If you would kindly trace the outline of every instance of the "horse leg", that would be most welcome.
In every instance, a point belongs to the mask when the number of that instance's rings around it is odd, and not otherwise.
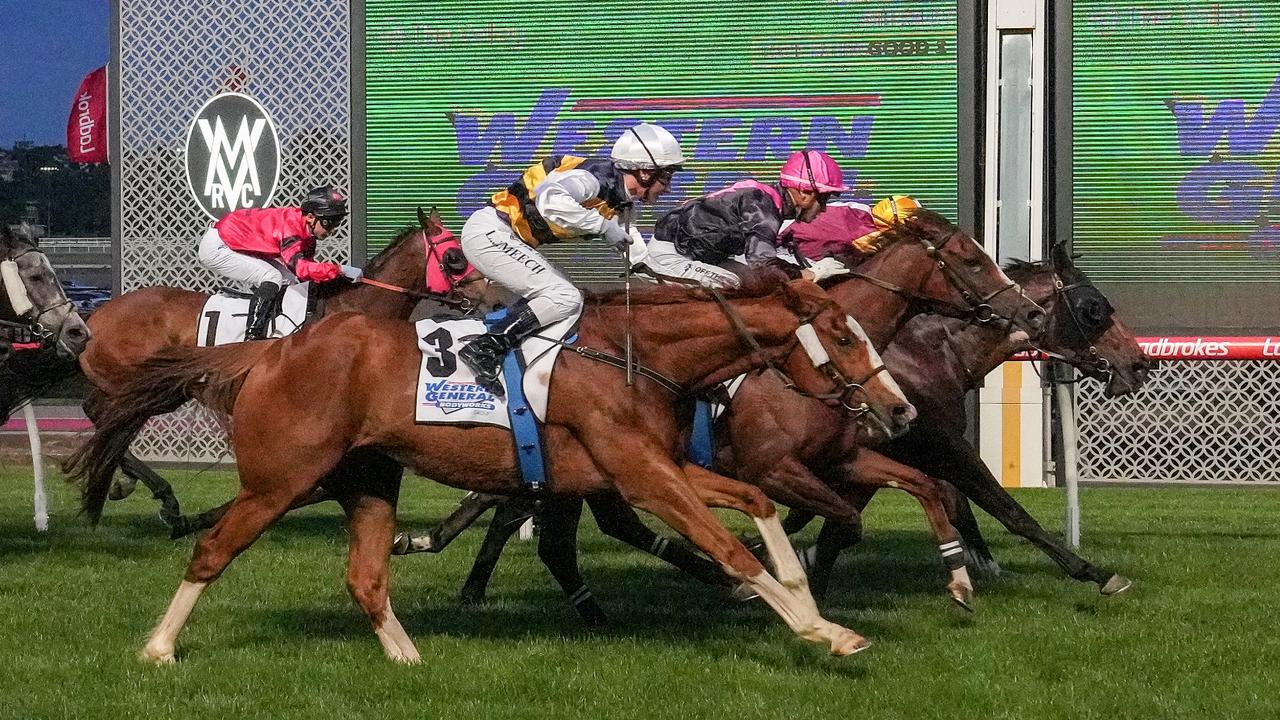
[[[943,490],[952,494],[951,501],[948,505],[951,522],[961,536],[965,549],[965,562],[980,578],[991,578],[998,577],[1001,570],[982,534],[968,499],[948,482],[940,484]]]
[[[586,624],[592,626],[599,626],[607,623],[607,615],[595,600],[580,574],[577,553],[577,533],[582,511],[582,498],[550,498],[542,503],[539,515],[540,531],[538,541],[538,555]]]
[[[389,596],[389,552],[395,527],[395,514],[399,480],[398,475],[393,482],[385,483],[374,491],[366,493],[353,491],[338,498],[349,519],[350,538],[347,583],[350,594],[369,618],[388,659],[398,662],[411,664],[420,662],[420,655],[393,612]]]
[[[491,521],[484,541],[461,592],[461,600],[467,604],[474,604],[483,601],[488,585],[498,561],[506,544],[522,523],[533,514],[526,502],[516,498],[509,498],[497,506],[494,516]]]
[[[809,577],[811,591],[817,600],[824,600],[829,588],[835,564],[840,554],[846,549],[860,542],[863,533],[861,525],[853,526],[826,519],[821,527],[815,544],[805,556],[810,558]]]
[[[729,586],[734,584],[718,566],[668,538],[658,534],[644,524],[632,508],[617,493],[597,493],[587,497],[586,502],[603,533],[657,557],[704,583],[719,586]]]
[[[952,433],[939,433],[932,437],[931,450],[946,452],[945,461],[949,469],[948,475],[957,488],[1013,533],[1029,541],[1041,549],[1073,579],[1084,582],[1093,582],[1099,586],[1101,594],[1109,596],[1123,592],[1132,585],[1132,581],[1121,575],[1098,568],[1073,552],[1060,541],[1051,535],[1001,486],[978,456],[976,451],[963,438]]]
[[[205,511],[193,517],[182,515],[171,526],[170,540],[176,540],[196,532],[214,527],[233,504],[234,500]],[[316,488],[307,496],[290,506],[289,511],[319,503],[334,498],[333,494],[323,486]]]
[[[871,450],[864,450],[843,468],[850,484],[857,483],[902,489],[918,500],[939,543],[939,552],[952,578],[946,587],[954,602],[972,612],[973,588],[964,559],[964,550],[959,534],[948,518],[944,492],[940,488],[941,482],[912,467],[897,462]]]
[[[507,498],[501,495],[492,495],[471,492],[464,497],[456,510],[438,524],[424,533],[415,535],[409,532],[401,532],[396,535],[391,554],[402,555],[422,552],[439,553],[484,513]]]
[[[131,482],[122,482],[118,480],[113,484],[110,496],[113,499],[121,499],[131,493],[137,481],[141,481],[152,493],[152,498],[160,502],[159,518],[169,527],[176,528],[183,519],[179,502],[171,485],[131,452],[126,452],[121,460],[120,469]]]
[[[579,438],[603,474],[613,479],[615,487],[630,504],[654,515],[685,537],[722,566],[731,577],[744,581],[768,603],[797,635],[811,641],[827,644],[833,654],[848,655],[869,647],[867,641],[857,633],[823,619],[812,599],[784,586],[767,573],[759,561],[718,520],[702,501],[686,475],[669,458],[669,450],[658,443],[646,442],[630,430],[608,422],[597,422],[581,429]],[[785,539],[772,506],[757,490],[759,505],[769,512],[779,534]]]
[[[310,489],[278,485],[257,490],[242,489],[224,517],[196,546],[184,577],[165,614],[153,630],[140,654],[140,658],[157,663],[173,663],[176,639],[203,590],[221,575],[230,562],[256,540],[266,528],[286,512],[296,498]]]

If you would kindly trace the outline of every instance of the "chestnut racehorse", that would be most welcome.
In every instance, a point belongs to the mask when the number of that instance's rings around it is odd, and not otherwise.
[[[197,343],[197,320],[209,294],[169,287],[146,287],[126,293],[100,307],[88,321],[95,337],[79,360],[83,371],[94,387],[84,405],[87,415],[94,420],[138,366],[164,348],[175,346],[195,347]],[[408,319],[419,300],[428,295],[427,263],[442,263],[446,246],[455,242],[434,208],[428,215],[419,210],[419,227],[405,230],[367,264],[363,277],[374,282],[336,282],[313,286],[311,292],[317,295],[316,315],[348,311],[395,319]],[[188,532],[189,520],[181,515],[179,505],[170,485],[130,452],[122,460],[121,469],[128,478],[111,489],[113,500],[126,497],[140,479],[162,503],[161,518],[172,527],[175,537]],[[476,299],[472,294],[481,287],[467,283],[457,288],[453,300]],[[179,404],[160,413],[176,410]]]
[[[551,379],[550,402],[544,429],[552,493],[574,497],[613,489],[633,505],[654,514],[717,561],[725,572],[752,587],[801,637],[828,645],[834,654],[848,654],[867,647],[863,637],[821,618],[771,503],[755,488],[675,460],[684,453],[679,430],[691,409],[686,393],[671,394],[670,387],[695,392],[772,362],[783,367],[793,388],[876,417],[875,426],[898,430],[915,414],[882,368],[859,326],[823,291],[808,281],[773,281],[732,293],[730,302],[713,302],[705,291],[661,288],[639,291],[624,305],[620,293],[588,299],[579,330],[580,344],[618,357],[631,336],[636,361],[647,368],[627,387],[618,368],[572,352],[562,353]],[[233,439],[242,490],[218,524],[199,541],[178,592],[144,648],[143,656],[159,662],[172,662],[176,637],[203,589],[294,503],[310,494],[346,453],[357,448],[375,449],[423,475],[462,489],[514,495],[522,491],[511,436],[507,430],[481,426],[419,425],[414,422],[414,393],[420,361],[412,325],[340,313],[282,340],[208,349],[171,349],[135,370],[75,463],[85,480],[85,508],[92,519],[99,516],[113,470],[127,441],[154,408],[194,394],[210,407],[234,413]],[[388,568],[398,483],[385,485],[352,475],[339,496],[351,522],[348,587],[369,618],[389,658],[417,662],[419,655],[393,614],[388,597]],[[753,516],[761,531],[779,579],[774,579],[706,506],[733,508]]]

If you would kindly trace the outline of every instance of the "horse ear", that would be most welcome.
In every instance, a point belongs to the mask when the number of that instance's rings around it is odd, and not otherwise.
[[[424,230],[428,229],[429,219],[421,206],[418,206],[416,210],[419,226]]]

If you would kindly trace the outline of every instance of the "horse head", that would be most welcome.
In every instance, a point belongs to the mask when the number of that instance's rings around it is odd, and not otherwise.
[[[920,310],[963,319],[980,324],[1003,323],[1032,335],[1039,332],[1044,320],[1044,310],[1028,299],[1017,284],[1012,281],[972,238],[938,213],[922,210],[880,233],[877,253],[861,264],[852,275],[891,291],[919,306]]]
[[[858,420],[872,437],[890,439],[905,432],[917,413],[887,370],[879,354],[861,325],[852,317],[826,292],[812,282],[797,279],[781,286],[781,297],[800,323],[793,333],[798,341],[784,358],[782,368],[783,378],[789,388],[801,394],[823,400],[830,405],[842,406]]]
[[[1028,265],[1027,294],[1045,306],[1048,316],[1042,332],[1032,336],[1032,342],[1039,350],[1079,368],[1085,375],[1106,382],[1106,396],[1113,397],[1133,393],[1143,385],[1156,362],[1147,357],[1128,328],[1116,317],[1114,308],[1083,271],[1076,266],[1070,252],[1060,243],[1052,247],[1048,261]]]
[[[82,353],[90,337],[90,331],[67,297],[46,255],[40,250],[35,232],[26,224],[21,225],[15,233],[7,224],[0,223],[0,274],[3,278],[5,291],[0,297],[0,318],[14,322],[27,323],[43,344],[55,346],[59,356],[65,359],[74,359]]]

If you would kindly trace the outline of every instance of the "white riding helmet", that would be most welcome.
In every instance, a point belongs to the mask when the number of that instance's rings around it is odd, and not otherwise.
[[[616,167],[626,170],[655,170],[682,165],[685,159],[678,142],[670,132],[656,124],[642,123],[625,131],[615,143],[610,156]]]

